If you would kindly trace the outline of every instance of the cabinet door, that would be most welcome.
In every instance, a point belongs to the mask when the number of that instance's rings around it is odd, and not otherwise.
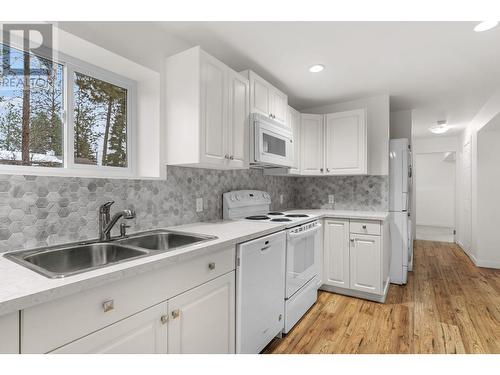
[[[365,109],[328,114],[325,121],[325,166],[327,174],[366,174],[367,170],[366,129],[366,120]]]
[[[227,147],[230,157],[229,166],[236,168],[244,168],[248,167],[249,151],[248,146],[249,138],[249,127],[248,123],[249,117],[249,81],[236,72],[229,71],[228,75],[229,93],[228,135],[228,143]]]
[[[380,294],[382,289],[381,270],[381,245],[380,236],[366,235],[350,234],[350,288],[356,290],[371,293]]]
[[[16,312],[5,315],[0,316],[0,354],[15,354],[19,353],[19,313],[17,310]]]
[[[349,224],[349,220],[334,219],[326,219],[324,227],[324,284],[338,287],[349,288]]]
[[[301,148],[300,146],[301,153],[301,174],[308,175],[318,175],[323,174],[324,157],[323,146],[324,142],[323,135],[323,115],[301,114]]]
[[[291,107],[288,107],[288,118],[287,122],[292,129],[293,134],[294,150],[294,161],[290,173],[298,174],[300,170],[300,113]]]
[[[288,105],[287,102],[287,96],[282,93],[274,88],[270,88],[269,93],[269,103],[270,107],[269,112],[273,115],[273,119],[285,125],[289,126],[286,121]]]
[[[169,325],[168,348],[169,353],[227,354],[235,352],[235,272],[233,271],[195,288],[169,300]]]
[[[251,89],[250,87],[251,95],[251,113],[259,113],[269,117],[270,113],[270,89],[268,83],[259,77],[252,73],[250,73],[250,81]]]
[[[227,110],[227,67],[222,63],[216,59],[204,53],[201,60],[201,127],[200,131],[201,147],[201,159],[203,163],[226,165],[227,161],[226,155],[227,153],[226,146]]]
[[[163,302],[91,334],[50,352],[56,354],[163,354],[167,353],[167,302]]]

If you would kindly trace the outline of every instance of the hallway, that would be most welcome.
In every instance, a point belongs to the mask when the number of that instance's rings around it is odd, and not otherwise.
[[[276,339],[265,349],[265,353],[447,353],[500,353],[500,270],[477,268],[457,245],[430,241],[414,241],[414,272],[410,274],[408,284],[404,286],[391,285],[386,303],[381,304],[320,291],[317,302],[290,333],[284,339]]]

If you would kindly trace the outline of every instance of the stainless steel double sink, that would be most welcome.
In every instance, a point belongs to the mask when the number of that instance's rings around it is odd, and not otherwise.
[[[164,230],[156,230],[141,233],[105,242],[90,242],[44,248],[32,250],[25,250],[7,253],[3,255],[8,259],[50,278],[61,278],[101,268],[130,260],[176,250],[191,245],[217,239],[216,235],[212,236]]]

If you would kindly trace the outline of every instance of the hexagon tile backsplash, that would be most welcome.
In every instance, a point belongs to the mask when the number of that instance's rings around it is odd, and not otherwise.
[[[357,193],[343,197],[347,199],[362,199],[364,204],[374,204],[373,208],[363,206],[362,209],[381,209],[385,198],[360,196],[368,192],[370,196],[380,194],[380,185],[385,190],[384,183],[377,183],[377,188],[370,192],[373,182],[349,184],[345,181],[338,186],[326,181],[337,177],[326,177],[324,182],[309,178],[297,178],[264,176],[260,170],[240,170],[228,171],[175,167],[168,167],[167,180],[133,180],[92,178],[0,175],[0,252],[93,239],[98,236],[98,207],[106,201],[115,200],[112,212],[128,207],[136,211],[136,218],[129,221],[131,233],[137,231],[201,221],[213,221],[222,219],[222,193],[232,190],[245,189],[267,190],[272,196],[272,210],[308,206],[312,208],[320,203],[331,188],[355,188]],[[204,210],[197,214],[195,200],[203,196]],[[278,203],[280,194],[284,196],[283,204]]]

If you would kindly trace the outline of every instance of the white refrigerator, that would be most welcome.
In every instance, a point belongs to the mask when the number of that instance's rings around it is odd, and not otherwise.
[[[413,254],[413,244],[412,227],[410,218],[410,214],[412,165],[411,151],[409,145],[408,139],[394,139],[390,140],[390,177],[389,208],[391,220],[390,226],[392,250],[390,271],[391,283],[398,284],[407,284],[407,273],[412,270]]]

